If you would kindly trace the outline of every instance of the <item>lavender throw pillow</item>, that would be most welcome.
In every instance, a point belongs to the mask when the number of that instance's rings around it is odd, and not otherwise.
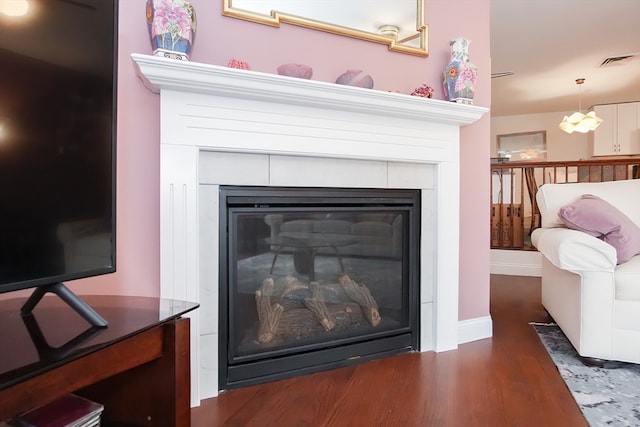
[[[633,221],[614,206],[594,195],[586,194],[575,202],[560,208],[558,215],[565,225],[569,228],[585,232],[595,237],[600,238],[615,248],[617,252],[617,264],[624,263],[640,252],[640,228]]]

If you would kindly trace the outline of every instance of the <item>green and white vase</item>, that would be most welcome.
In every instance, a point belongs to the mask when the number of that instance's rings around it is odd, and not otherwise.
[[[148,29],[151,42],[153,55],[182,60],[189,60],[192,48],[195,40],[196,26],[196,17],[194,7],[187,0],[147,0],[146,7],[146,16]]]

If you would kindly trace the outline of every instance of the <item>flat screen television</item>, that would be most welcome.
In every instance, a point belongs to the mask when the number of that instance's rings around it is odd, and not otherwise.
[[[34,291],[23,308],[23,314],[28,314],[48,291],[57,294],[93,325],[106,326],[103,318],[64,285],[68,281],[115,272],[115,190],[117,39],[117,0],[19,0],[0,2],[0,293],[30,288]],[[23,10],[10,10],[16,6]]]

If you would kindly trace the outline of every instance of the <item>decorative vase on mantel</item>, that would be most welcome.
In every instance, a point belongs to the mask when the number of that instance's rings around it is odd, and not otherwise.
[[[146,7],[146,16],[148,29],[152,47],[153,55],[182,60],[189,60],[196,33],[196,17],[194,7],[187,0],[147,0]]]
[[[477,73],[477,66],[470,61],[468,51],[470,40],[460,37],[450,41],[451,53],[451,57],[450,61],[445,68],[443,75],[443,84],[445,97],[450,101],[467,104],[473,104],[473,100],[475,92],[475,88]]]

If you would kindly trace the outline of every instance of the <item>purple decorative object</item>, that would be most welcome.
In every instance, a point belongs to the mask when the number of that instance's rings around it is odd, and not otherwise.
[[[594,195],[584,194],[576,201],[560,208],[558,215],[561,220],[568,228],[581,231],[601,239],[615,248],[617,255],[617,265],[626,262],[634,256],[640,253],[640,228],[630,218],[606,201]]]
[[[302,64],[298,64],[290,63],[291,64],[286,64],[279,67],[277,69],[278,74],[281,75],[306,79],[311,79],[313,72],[312,68],[306,65]]]
[[[336,83],[346,85],[372,89],[374,84],[373,80],[370,75],[366,74],[361,70],[348,70],[337,78]]]

